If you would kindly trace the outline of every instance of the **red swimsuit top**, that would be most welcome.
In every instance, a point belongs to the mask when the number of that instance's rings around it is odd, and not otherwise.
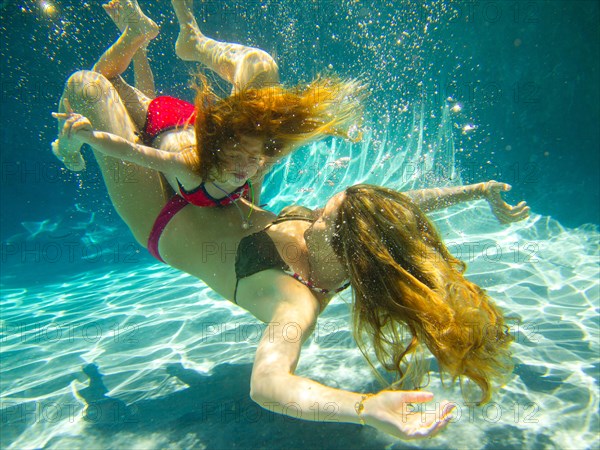
[[[196,116],[195,106],[189,102],[168,96],[161,96],[152,100],[148,107],[146,122],[144,129],[144,140],[150,145],[155,138],[160,134],[167,131],[194,123]],[[227,196],[221,199],[217,199],[209,195],[203,183],[199,186],[191,191],[186,191],[178,180],[180,195],[188,202],[196,206],[205,207],[225,206],[233,203],[242,197],[248,198],[250,190],[250,186],[248,181],[242,186]]]
[[[196,188],[191,191],[186,191],[178,180],[177,180],[179,188],[180,194],[186,201],[194,205],[202,207],[207,207],[226,206],[233,203],[242,197],[249,199],[250,184],[247,180],[245,184],[223,198],[217,199],[211,196],[206,190],[204,181]]]

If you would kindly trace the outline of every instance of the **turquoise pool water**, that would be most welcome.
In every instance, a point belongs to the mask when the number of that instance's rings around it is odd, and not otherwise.
[[[196,14],[218,38],[248,42],[276,53],[285,82],[307,79],[328,65],[338,73],[369,78],[373,89],[364,141],[354,145],[331,139],[308,146],[273,168],[266,181],[263,199],[274,212],[295,201],[314,208],[335,192],[360,181],[401,189],[452,184],[498,176],[514,185],[511,200],[527,199],[534,206],[531,219],[508,226],[499,225],[482,201],[432,214],[450,250],[468,263],[468,278],[483,286],[510,317],[516,366],[512,379],[481,409],[465,403],[457,386],[442,386],[434,369],[428,388],[438,401],[445,398],[457,403],[456,420],[436,439],[404,443],[365,426],[303,422],[270,413],[255,406],[248,396],[251,364],[262,325],[193,278],[158,263],[138,247],[113,211],[94,165],[81,175],[63,174],[48,153],[55,128],[48,116],[70,71],[90,66],[114,33],[93,3],[83,8],[74,2],[57,2],[57,17],[43,16],[35,2],[2,3],[3,58],[2,145],[1,402],[1,448],[334,448],[585,449],[599,446],[599,274],[597,184],[597,130],[588,125],[598,113],[586,103],[598,98],[592,82],[599,71],[593,42],[574,56],[590,25],[597,35],[598,8],[590,2],[522,2],[475,2],[427,3],[423,10],[410,3],[312,2],[287,2],[196,4]],[[298,373],[328,385],[358,391],[377,390],[377,383],[352,340],[348,318],[348,292],[334,298],[302,353]],[[151,53],[161,90],[190,98],[185,86],[190,67],[174,60],[171,47],[177,32],[167,2],[140,2],[149,15],[162,21],[161,35]],[[567,111],[568,125],[552,128],[555,111]],[[562,64],[542,52],[551,47],[564,50]],[[551,41],[559,27],[571,31],[567,40]],[[18,33],[35,36],[32,48],[24,47]],[[567,79],[577,67],[581,77],[564,86],[556,80]],[[469,97],[469,81],[480,87]],[[86,400],[95,406],[85,413]]]

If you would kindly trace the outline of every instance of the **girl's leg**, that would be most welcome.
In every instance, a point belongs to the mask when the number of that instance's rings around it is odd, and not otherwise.
[[[148,107],[152,99],[145,95],[138,89],[128,84],[121,76],[118,76],[109,80],[112,84],[118,95],[121,99],[127,110],[138,131],[143,130],[146,122]]]
[[[137,51],[133,58],[134,76],[134,86],[144,95],[150,99],[154,99],[156,96],[154,78],[147,55],[146,46]]]
[[[145,123],[148,105],[154,96],[154,81],[146,52],[146,45],[158,35],[158,26],[142,12],[136,0],[113,0],[109,3],[102,6],[122,33],[118,40],[104,53],[95,65],[93,70],[103,75],[112,82],[138,129],[142,129]],[[133,61],[134,65],[135,82],[137,89],[127,84],[120,76]]]
[[[135,87],[147,97],[151,99],[155,98],[155,93],[154,78],[148,60],[146,51],[149,41],[157,35],[158,28],[155,23],[142,12],[136,0],[135,3],[123,0],[113,0],[102,7],[123,35],[130,25],[129,33],[137,32],[145,35],[147,42],[137,49],[132,59],[134,67]],[[103,73],[106,67],[110,67],[115,65],[115,61],[105,61],[101,65],[100,61],[96,64],[98,71],[111,80],[111,73]],[[131,53],[128,48],[126,54]],[[144,24],[142,27],[135,24]],[[122,62],[118,62],[120,66]]]
[[[249,87],[256,88],[275,84],[279,84],[279,77],[278,66],[270,55],[262,50],[237,44],[220,42],[209,38],[202,34],[194,17],[192,9],[193,0],[172,0],[173,7],[180,25],[180,32],[176,45],[176,53],[181,59],[200,62],[215,72],[225,80],[233,84],[233,91]]]
[[[125,221],[140,244],[146,246],[152,225],[170,194],[169,189],[164,187],[162,177],[158,172],[94,152],[114,207],[121,217]],[[96,130],[110,132],[135,143],[138,139],[135,133],[135,127],[123,103],[109,80],[97,73],[89,71],[81,71],[71,75],[59,104],[59,111],[64,112],[64,99],[68,99],[74,111],[88,118]],[[60,131],[64,122],[59,123]]]
[[[101,57],[94,67],[94,71],[100,73],[109,79],[111,79],[122,74],[130,64],[136,52],[147,44],[158,35],[158,26],[142,12],[136,0],[112,0],[110,3],[105,5],[105,10],[114,21],[122,32],[120,37]]]

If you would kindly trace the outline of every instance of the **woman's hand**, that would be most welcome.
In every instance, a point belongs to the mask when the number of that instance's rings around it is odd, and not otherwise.
[[[507,192],[512,188],[509,184],[497,182],[492,180],[482,184],[482,190],[483,196],[488,202],[492,211],[492,212],[501,223],[506,224],[526,219],[530,213],[530,209],[524,200],[515,206],[507,204],[502,197],[502,192]]]
[[[432,437],[443,429],[449,423],[454,406],[446,401],[427,407],[419,405],[433,400],[433,394],[425,391],[382,391],[374,396],[367,398],[363,403],[364,409],[361,415],[366,424],[374,427],[379,430],[402,439],[417,439],[427,437]]]
[[[85,169],[85,162],[80,151],[81,147],[88,139],[92,137],[94,131],[91,122],[82,115],[74,113],[67,98],[62,101],[67,113],[52,113],[53,117],[60,121],[65,121],[57,139],[51,145],[54,155],[65,165],[67,169],[74,171],[80,171]]]

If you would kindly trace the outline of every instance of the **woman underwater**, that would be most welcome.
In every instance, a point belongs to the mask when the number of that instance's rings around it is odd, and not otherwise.
[[[333,197],[315,220],[311,212],[294,208],[278,221],[272,213],[253,206],[243,198],[221,208],[198,208],[180,200],[157,171],[106,155],[98,149],[105,145],[124,146],[138,142],[137,129],[120,97],[111,94],[110,80],[95,72],[78,72],[70,77],[60,105],[64,112],[55,115],[60,121],[59,147],[78,150],[84,142],[92,146],[114,206],[141,245],[155,246],[156,253],[168,264],[197,277],[225,298],[231,299],[269,326],[258,347],[251,379],[251,397],[261,405],[282,413],[281,406],[295,401],[303,419],[314,420],[314,404],[336,404],[336,415],[320,414],[322,420],[367,424],[404,439],[433,435],[446,425],[450,412],[442,402],[438,417],[407,412],[407,404],[431,401],[432,394],[420,391],[382,391],[372,396],[330,388],[294,374],[302,346],[334,292],[350,281],[354,290],[353,311],[355,331],[365,332],[372,341],[379,360],[386,368],[405,376],[407,362],[423,342],[440,362],[440,367],[454,378],[469,377],[482,388],[482,402],[489,399],[493,385],[500,381],[502,370],[509,365],[509,338],[502,332],[487,337],[482,330],[503,330],[503,317],[482,290],[462,277],[463,266],[448,253],[434,228],[417,205],[428,210],[471,199],[486,198],[501,221],[520,220],[529,214],[524,202],[512,208],[501,200],[500,193],[507,185],[492,182],[464,187],[418,191],[405,195],[372,186],[355,186]],[[301,340],[286,339],[285,330],[290,322],[303,331]],[[123,165],[134,174],[134,182],[110,176]],[[408,346],[401,342],[397,327],[403,323],[409,328],[412,338]],[[90,98],[90,82],[101,89]],[[461,333],[467,325],[477,332]],[[250,213],[253,221],[243,227]]]

